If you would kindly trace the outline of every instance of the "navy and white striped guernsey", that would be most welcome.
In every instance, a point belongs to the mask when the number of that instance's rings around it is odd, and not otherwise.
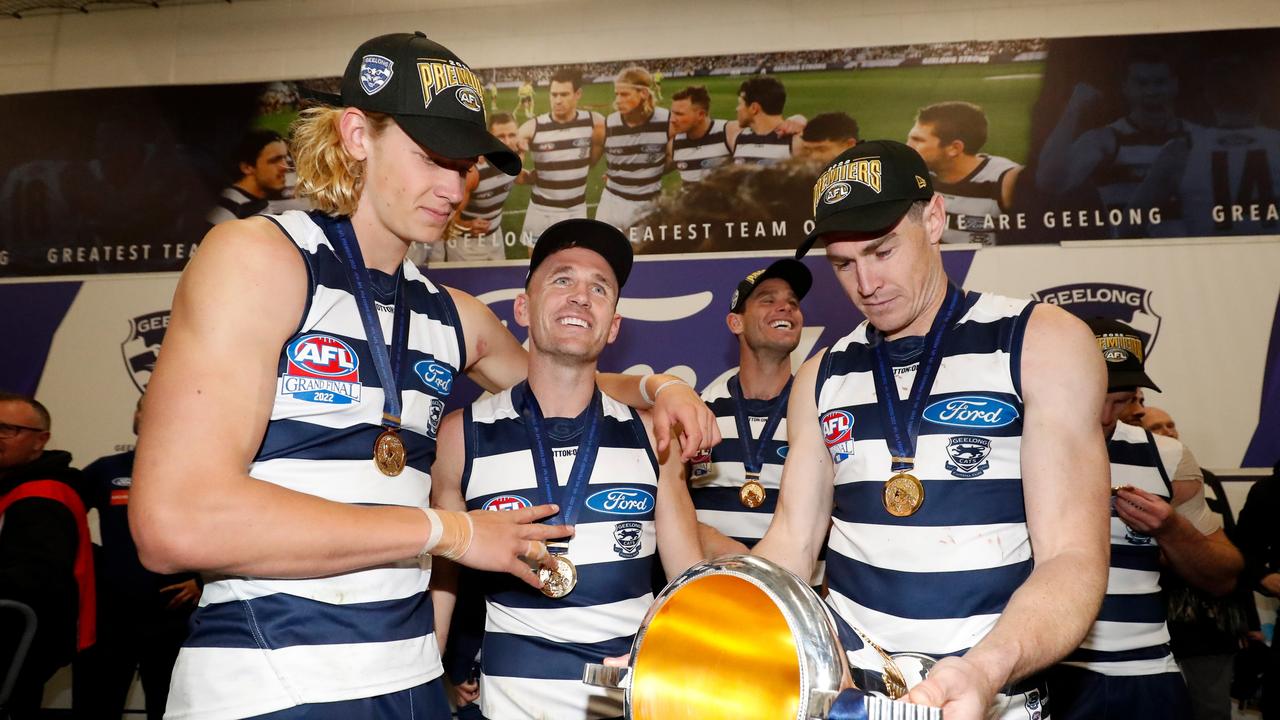
[[[1172,139],[1188,136],[1188,125],[1180,120],[1175,120],[1173,129],[1151,131],[1139,129],[1127,118],[1121,118],[1107,125],[1104,129],[1112,135],[1115,147],[1113,155],[1103,160],[1096,171],[1092,180],[1106,209],[1126,208],[1134,192],[1143,180],[1162,147]]]
[[[547,112],[535,119],[535,128],[530,143],[536,175],[530,203],[555,208],[572,208],[584,204],[590,164],[594,123],[593,112],[579,109],[568,122],[558,122]]]
[[[746,480],[742,446],[739,439],[734,398],[727,381],[738,374],[734,373],[723,377],[704,389],[702,398],[716,417],[723,441],[711,449],[709,456],[696,457],[691,465],[690,482],[690,495],[696,509],[698,520],[751,548],[765,535],[775,511],[783,466],[788,448],[785,409],[772,438],[767,440],[759,481],[766,491],[764,504],[757,508],[749,508],[740,503],[739,492]],[[769,401],[747,399],[747,417],[755,439],[763,430],[768,417],[781,400],[780,396]],[[821,586],[823,563],[821,557],[810,580],[810,586]]]
[[[604,394],[600,445],[567,555],[577,567],[579,582],[569,595],[553,600],[513,577],[500,574],[485,575],[487,616],[482,656],[481,701],[485,717],[577,719],[621,716],[623,693],[582,684],[583,664],[629,652],[630,644],[653,599],[650,577],[656,549],[655,515],[658,468],[643,422],[633,410]],[[509,390],[478,401],[464,411],[465,462],[461,485],[468,509],[512,509],[541,503],[533,456],[520,412],[529,386],[524,382]],[[547,430],[560,484],[568,481],[580,438],[581,422],[549,419]]]
[[[470,195],[468,203],[460,210],[460,216],[465,220],[485,219],[489,221],[491,231],[501,225],[503,206],[515,182],[515,176],[508,175],[482,158],[475,164],[480,177],[477,185]]]
[[[793,135],[779,135],[774,132],[758,134],[749,128],[743,128],[736,139],[733,154],[733,161],[738,164],[751,164],[770,165],[787,159],[792,156]]]
[[[943,241],[949,243],[980,243],[990,245],[996,244],[996,230],[1000,222],[999,216],[1007,209],[1002,206],[1002,184],[1007,173],[1019,167],[1018,163],[1003,157],[980,154],[981,161],[970,174],[956,183],[946,183],[933,176],[934,191],[944,197],[947,220],[947,227],[943,235]]]
[[[623,122],[620,112],[615,111],[606,118],[605,154],[607,165],[606,189],[621,198],[633,201],[648,201],[657,197],[661,190],[661,179],[665,169],[669,136],[669,111],[665,108],[657,107],[646,121],[634,127]]]
[[[1165,605],[1160,586],[1160,550],[1156,539],[1128,528],[1112,508],[1110,521],[1111,549],[1107,593],[1098,617],[1082,644],[1062,663],[1110,676],[1132,676],[1179,672],[1170,650]],[[1172,496],[1171,474],[1174,468],[1165,466],[1155,437],[1141,427],[1118,423],[1108,446],[1112,486],[1134,486],[1169,501]]]
[[[707,132],[699,138],[690,138],[687,133],[676,134],[672,142],[672,160],[684,183],[700,182],[709,172],[726,163],[732,158],[732,151],[729,146],[726,130],[727,120],[713,118]]]
[[[1020,456],[1023,415],[1019,367],[1023,334],[1033,306],[1030,301],[968,292],[944,342],[940,367],[925,402],[912,472],[925,486],[924,503],[915,514],[898,519],[882,505],[884,483],[894,474],[873,378],[871,343],[884,341],[866,320],[829,350],[821,363],[816,388],[818,416],[835,466],[833,519],[826,564],[829,603],[839,618],[858,628],[889,653],[915,651],[936,657],[963,654],[990,631],[1013,593],[1031,573],[1033,563],[1023,501]],[[893,369],[901,397],[907,397],[918,362]]]
[[[408,350],[399,377],[407,468],[397,477],[382,476],[372,463],[372,447],[380,429],[384,397],[344,266],[316,222],[306,213],[296,211],[270,217],[298,247],[307,266],[309,296],[296,332],[280,350],[275,401],[262,443],[248,470],[251,477],[344,504],[427,507],[437,430],[454,377],[465,367],[465,346],[456,310],[448,293],[429,282],[410,262],[402,263],[404,297],[393,291],[376,299],[384,337],[391,337],[394,302],[409,303]],[[322,578],[286,579],[223,577],[206,584],[187,639],[176,664],[166,717],[213,719],[247,717],[301,705],[371,697],[418,686],[442,675],[428,589],[430,562],[410,560]]]

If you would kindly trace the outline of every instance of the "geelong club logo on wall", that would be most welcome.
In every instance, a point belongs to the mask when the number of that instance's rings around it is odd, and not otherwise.
[[[1075,283],[1048,288],[1032,293],[1032,299],[1060,306],[1080,318],[1104,317],[1118,320],[1132,326],[1143,341],[1148,358],[1155,345],[1162,319],[1152,307],[1152,291],[1134,286],[1106,283]]]
[[[129,335],[121,344],[122,355],[126,369],[129,373],[131,379],[140,392],[145,392],[148,383],[156,364],[161,343],[170,320],[170,310],[162,310],[137,316],[131,319]]]

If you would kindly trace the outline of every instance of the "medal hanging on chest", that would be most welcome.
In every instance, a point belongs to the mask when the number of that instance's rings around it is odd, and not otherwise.
[[[788,380],[781,393],[775,400],[776,404],[768,417],[757,441],[752,438],[750,424],[745,407],[746,402],[738,376],[734,375],[727,383],[734,402],[736,427],[741,447],[745,474],[745,481],[739,492],[739,498],[742,505],[750,509],[757,509],[763,505],[767,496],[765,488],[759,479],[763,464],[764,456],[782,418],[786,412],[792,380]]]
[[[886,342],[882,336],[872,346],[872,370],[886,443],[890,450],[892,476],[884,483],[882,501],[887,512],[894,517],[909,517],[919,511],[925,500],[925,485],[911,472],[914,468],[916,444],[923,415],[923,407],[941,365],[945,336],[965,294],[949,283],[944,300],[923,342],[923,352],[906,401],[901,399],[894,378]]]
[[[512,390],[513,399],[522,398],[521,415],[530,446],[537,485],[543,503],[559,505],[559,513],[543,521],[549,525],[574,525],[580,511],[599,448],[603,410],[600,390],[595,389],[586,412],[586,422],[567,482],[562,488],[559,483],[553,452],[546,430],[544,417],[531,389],[526,381]],[[550,598],[560,599],[572,592],[578,581],[577,568],[568,556],[569,541],[548,541],[547,550],[554,556],[555,566],[551,569],[542,568],[539,572],[543,594]]]
[[[405,284],[402,268],[398,273],[393,322],[391,348],[387,346],[373,297],[372,282],[349,219],[343,218],[325,218],[320,224],[344,265],[364,330],[368,348],[383,390],[384,404],[382,419],[383,430],[376,438],[372,448],[372,460],[379,472],[386,476],[398,476],[406,466],[406,448],[399,433],[401,422],[401,401],[398,380],[406,353],[409,320],[406,297],[400,292]]]

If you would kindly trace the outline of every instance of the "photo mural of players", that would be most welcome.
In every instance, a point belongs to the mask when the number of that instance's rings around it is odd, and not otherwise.
[[[795,204],[824,161],[860,140],[891,139],[907,142],[925,157],[938,189],[949,197],[947,242],[998,245],[1097,239],[1274,234],[1280,226],[1280,109],[1275,91],[1280,28],[1159,35],[957,42],[488,68],[481,71],[487,115],[510,114],[528,173],[500,193],[481,185],[473,202],[504,196],[500,213],[462,214],[450,237],[466,249],[430,261],[521,259],[545,226],[565,217],[594,217],[623,229],[640,253],[743,251],[793,248],[805,234],[811,198]],[[0,277],[180,269],[212,217],[291,206],[292,167],[278,190],[279,148],[250,159],[240,144],[255,133],[284,138],[299,110],[337,88],[334,78],[254,84],[66,91],[0,96],[24,142],[0,146]]]

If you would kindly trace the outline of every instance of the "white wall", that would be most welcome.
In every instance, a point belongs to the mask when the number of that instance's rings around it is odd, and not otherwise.
[[[777,50],[862,46],[952,40],[1150,33],[1280,25],[1280,3],[1270,0],[896,0],[775,0],[767,3],[732,0],[596,0],[240,0],[230,3],[45,15],[20,19],[0,18],[0,94],[91,87],[252,81],[338,75],[357,43],[378,33],[420,29],[477,67]]]

